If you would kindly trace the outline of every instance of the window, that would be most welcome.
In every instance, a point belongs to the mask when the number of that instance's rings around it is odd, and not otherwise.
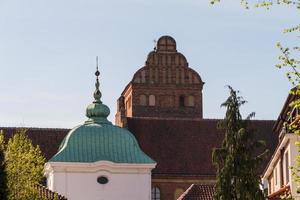
[[[155,96],[154,95],[150,95],[149,98],[149,106],[155,106]]]
[[[155,200],[160,200],[160,189],[157,187],[153,187],[152,189],[152,193],[151,197],[153,197],[150,199]]]
[[[286,174],[285,172],[286,178],[285,176],[286,182],[286,184],[289,183],[289,164],[288,151],[285,153],[285,166]]]
[[[145,106],[147,105],[147,99],[146,95],[140,95],[139,99],[140,103],[139,101],[140,105]]]
[[[97,178],[97,182],[100,184],[107,184],[109,180],[108,179],[108,178],[104,176],[101,176]]]
[[[179,105],[180,107],[184,107],[185,105],[185,97],[183,95],[179,97]]]
[[[188,106],[193,107],[195,104],[194,100],[194,96],[190,95],[188,98]]]

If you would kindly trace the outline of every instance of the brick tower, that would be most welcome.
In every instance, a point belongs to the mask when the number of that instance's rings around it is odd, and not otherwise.
[[[171,36],[163,36],[158,40],[156,48],[148,54],[145,66],[141,68],[134,74],[133,78],[125,88],[118,100],[116,119],[116,124],[122,127],[126,126],[126,117],[141,118],[174,119],[202,119],[203,115],[202,104],[202,90],[204,82],[202,82],[201,78],[197,72],[190,68],[184,55],[177,51],[176,42]]]

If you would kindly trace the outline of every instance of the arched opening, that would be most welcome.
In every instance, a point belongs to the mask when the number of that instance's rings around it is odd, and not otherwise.
[[[179,98],[179,107],[184,107],[185,105],[185,98],[182,94]]]
[[[155,96],[154,95],[150,95],[149,98],[149,106],[155,106]]]
[[[151,199],[154,200],[160,200],[160,189],[158,187],[154,187],[152,188],[152,192]]]
[[[145,106],[147,105],[147,96],[145,95],[140,95],[139,100],[140,105]]]
[[[190,95],[189,97],[188,95],[188,106],[193,107],[195,106],[195,103],[194,96]]]

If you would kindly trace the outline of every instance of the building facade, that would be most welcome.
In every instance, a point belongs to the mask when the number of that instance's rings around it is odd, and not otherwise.
[[[224,137],[224,132],[216,127],[220,119],[204,119],[203,114],[203,102],[202,91],[204,84],[199,74],[189,66],[188,62],[184,55],[178,51],[176,42],[171,36],[162,36],[157,42],[155,49],[148,54],[145,64],[134,74],[132,79],[125,87],[117,101],[117,112],[115,116],[115,123],[118,127],[108,124],[109,128],[114,130],[122,128],[123,133],[133,135],[128,140],[140,146],[140,150],[154,160],[157,164],[151,172],[152,163],[145,163],[133,162],[131,166],[125,166],[128,161],[118,162],[110,157],[95,159],[94,165],[89,162],[80,162],[76,164],[68,162],[59,156],[66,141],[64,138],[69,138],[73,135],[76,140],[75,144],[82,144],[85,140],[74,136],[94,133],[87,126],[95,116],[93,109],[96,105],[90,106],[93,116],[88,115],[88,124],[82,124],[83,132],[77,130],[36,128],[29,128],[27,133],[34,143],[40,146],[48,161],[46,169],[49,179],[48,184],[50,188],[66,196],[70,190],[60,184],[74,185],[73,191],[83,194],[91,194],[90,190],[83,191],[84,186],[88,185],[89,180],[92,188],[98,188],[99,193],[92,194],[101,199],[135,199],[131,197],[123,198],[114,196],[116,192],[122,193],[124,189],[132,194],[145,193],[149,199],[151,194],[152,200],[175,200],[194,183],[198,189],[205,188],[213,188],[216,178],[216,172],[211,160],[213,148],[220,146]],[[273,153],[278,142],[278,132],[272,132],[275,121],[271,120],[253,120],[250,127],[256,129],[254,138],[266,141],[267,148]],[[100,186],[96,180],[103,176],[109,179],[108,185]],[[9,138],[16,128],[2,128]],[[119,185],[115,188],[109,188],[114,179]],[[268,162],[269,158],[258,171],[262,172]],[[109,198],[100,195],[111,195],[115,198]],[[102,134],[103,130],[93,126]],[[123,173],[123,180],[117,177]],[[93,141],[100,141],[96,137]],[[89,197],[80,199],[94,199]],[[119,141],[112,138],[110,141]],[[81,176],[77,176],[79,170]],[[70,183],[62,182],[66,180]],[[152,189],[147,186],[152,185]]]
[[[300,199],[300,195],[297,191],[298,188],[296,183],[292,176],[291,166],[295,166],[296,162],[295,163],[300,148],[296,144],[296,142],[299,142],[299,136],[293,133],[294,132],[287,127],[292,124],[298,126],[300,121],[299,108],[293,108],[289,106],[292,101],[295,100],[295,96],[291,93],[288,97],[285,103],[278,119],[274,127],[274,132],[277,132],[279,137],[279,142],[274,153],[273,154],[262,176],[265,188],[268,192],[269,199],[276,199],[282,196],[291,196],[295,199]]]
[[[157,42],[156,48],[148,54],[144,66],[137,70],[132,79],[123,90],[117,102],[117,110],[115,124],[121,127],[127,127],[136,137],[143,150],[155,160],[157,161],[157,166],[153,171],[152,175],[153,195],[153,200],[159,199],[168,200],[176,199],[193,184],[205,187],[215,185],[215,169],[211,161],[212,151],[214,147],[219,147],[224,137],[224,133],[216,128],[219,120],[213,119],[207,119],[203,118],[203,104],[202,91],[204,84],[199,74],[191,68],[185,56],[177,50],[177,45],[175,40],[169,36],[162,36]],[[252,125],[257,131],[256,138],[267,141],[267,145],[271,152],[274,150],[277,140],[272,132],[274,121],[262,120],[253,120]]]
[[[131,117],[169,119],[202,119],[203,115],[202,100],[202,89],[204,84],[199,74],[190,67],[184,55],[177,51],[176,42],[171,36],[163,36],[158,40],[156,48],[148,54],[145,66],[139,69],[134,75],[132,80],[125,88],[117,102],[116,125],[126,127],[126,118]]]

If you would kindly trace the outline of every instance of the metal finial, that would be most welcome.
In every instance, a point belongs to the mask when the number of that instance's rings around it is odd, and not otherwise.
[[[99,67],[98,62],[98,56],[96,56],[96,70],[95,74],[97,77],[98,78],[100,74],[99,69],[98,65]]]
[[[100,85],[99,80],[99,76],[100,74],[98,64],[98,55],[96,58],[96,71],[95,73],[96,77],[96,81],[95,85],[96,89],[95,88],[94,96],[95,102],[103,103],[101,101],[101,97],[102,95],[99,88]]]
[[[158,50],[157,49],[157,40],[155,39],[153,40],[154,46],[154,51]]]

